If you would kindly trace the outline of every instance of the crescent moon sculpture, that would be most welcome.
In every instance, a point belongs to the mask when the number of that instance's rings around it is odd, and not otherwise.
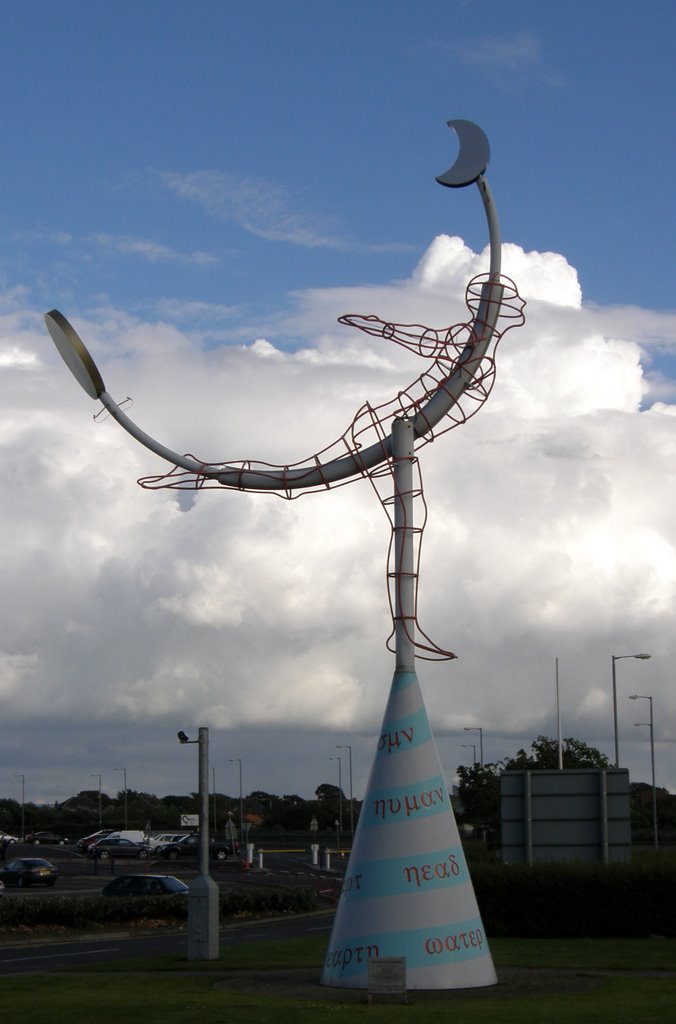
[[[472,122],[464,120],[452,120],[447,122],[448,126],[456,133],[459,139],[460,147],[457,159],[450,169],[436,178],[439,183],[446,186],[455,188],[464,187],[477,181],[487,168],[490,157],[490,148],[488,140],[482,129]]]
[[[418,464],[416,449],[472,416],[489,395],[494,379],[493,353],[503,331],[523,322],[523,304],[512,282],[501,276],[499,218],[484,174],[490,155],[483,131],[468,121],[449,121],[460,142],[460,152],[453,166],[436,180],[452,188],[477,183],[487,220],[490,246],[490,271],[468,284],[467,303],[471,316],[467,323],[436,329],[414,324],[391,324],[373,315],[344,315],[340,322],[408,348],[426,360],[423,373],[389,402],[377,407],[365,404],[335,444],[301,463],[276,467],[250,461],[206,463],[188,454],[180,455],[143,432],[110,396],[93,359],[72,326],[57,309],[44,317],[50,335],[72,373],[90,398],[97,399],[130,435],[175,467],[167,474],[139,480],[144,487],[215,487],[272,492],[288,498],[366,476],[382,499],[391,521],[389,589],[392,613],[395,661],[394,676],[320,980],[326,986],[366,989],[370,957],[396,958],[405,964],[407,989],[447,989],[494,985],[497,979],[415,669],[419,649],[446,658],[454,655],[416,640],[417,557],[423,525],[415,528],[414,501],[422,501],[422,486],[414,479]],[[207,959],[217,957],[217,930],[212,907],[209,926],[216,937]],[[385,498],[379,490],[385,483],[390,489]]]

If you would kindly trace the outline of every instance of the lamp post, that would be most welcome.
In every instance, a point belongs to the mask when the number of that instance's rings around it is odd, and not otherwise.
[[[617,703],[616,669],[615,666],[617,660],[630,658],[642,660],[646,660],[650,659],[651,655],[646,653],[637,653],[639,654],[619,655],[621,656],[612,655],[612,684],[613,706],[614,738],[615,760],[615,767],[619,768],[618,718]]]
[[[464,731],[478,731],[479,735],[480,745],[480,767],[483,768],[484,767],[483,744],[483,729],[480,727],[464,727]]]
[[[199,727],[197,740],[190,740],[182,730],[177,733],[180,744],[198,743],[199,850],[198,875],[189,885],[188,904],[188,960],[216,960],[219,955],[218,914],[218,887],[209,874],[209,781],[208,758],[208,727]]]
[[[330,756],[328,760],[336,760],[338,763],[338,773],[339,807],[339,818],[337,824],[340,833],[342,833],[343,827],[343,817],[342,794],[342,760],[340,756]]]
[[[238,763],[239,773],[239,809],[240,831],[240,856],[243,853],[245,845],[243,810],[242,768],[242,758],[229,758],[230,761]]]
[[[653,833],[653,844],[656,850],[658,846],[657,806],[656,795],[655,770],[654,741],[653,699],[651,696],[636,694],[630,696],[630,700],[645,699],[649,701],[650,717],[649,723],[634,723],[638,726],[648,725],[650,732],[651,766],[652,786]]]
[[[474,744],[462,744],[460,745],[464,748],[471,748],[473,751],[473,764],[476,765],[476,745]]]
[[[124,827],[126,831],[128,827],[128,802],[127,795],[128,797],[127,782],[127,768],[116,768],[113,770],[123,772],[124,784]]]
[[[349,781],[350,803],[350,823],[351,839],[354,840],[354,818],[352,768],[352,749],[351,745],[336,745],[337,749],[348,749],[349,765]]]
[[[101,790],[102,784],[102,777],[100,773],[92,773],[92,777],[98,777],[98,821],[99,831],[102,827],[102,794]]]
[[[21,840],[24,841],[25,837],[25,774],[15,774],[14,778],[19,778],[22,780],[21,811]]]

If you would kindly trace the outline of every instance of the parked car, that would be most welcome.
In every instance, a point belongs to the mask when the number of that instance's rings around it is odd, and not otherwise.
[[[187,833],[163,833],[156,836],[150,836],[148,839],[148,844],[151,850],[155,850],[162,846],[177,842],[184,838]]]
[[[105,860],[113,858],[127,858],[148,859],[148,848],[127,838],[111,836],[101,839],[89,846],[86,852],[89,857]]]
[[[1,880],[0,883],[0,895],[1,897],[4,893],[5,887],[3,882]]]
[[[79,839],[76,844],[78,849],[83,852],[87,850],[92,844],[112,834],[114,830],[112,829],[101,829],[94,833]]]
[[[176,842],[167,844],[156,849],[155,854],[169,860],[176,860],[183,857],[197,857],[199,849],[199,837],[196,833],[184,836]],[[211,836],[210,841],[210,856],[218,860],[224,860],[233,855],[234,849],[232,844],[224,840],[216,840]]]
[[[140,875],[120,876],[116,877],[103,888],[102,896],[139,896],[188,894],[188,886],[175,877],[169,875],[139,874]]]
[[[4,839],[8,844],[15,843],[19,841],[17,836],[8,833],[0,829],[0,843]]]
[[[20,887],[26,887],[33,884],[44,884],[50,887],[54,885],[58,876],[58,869],[48,861],[41,858],[18,858],[12,860],[0,867],[0,880],[7,885],[16,885]]]
[[[44,844],[57,845],[64,845],[68,843],[68,838],[60,834],[50,831],[42,831],[26,834],[25,843],[32,843],[36,845]]]

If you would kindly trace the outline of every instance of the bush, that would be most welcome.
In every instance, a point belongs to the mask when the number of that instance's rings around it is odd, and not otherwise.
[[[183,895],[145,897],[103,897],[35,896],[28,899],[5,899],[0,901],[0,929],[18,928],[63,927],[75,928],[100,927],[108,924],[139,923],[150,920],[187,921],[188,901]],[[220,918],[258,914],[290,914],[314,910],[318,904],[317,892],[308,888],[263,888],[248,887],[234,890],[227,889],[219,894]]]
[[[638,937],[651,935],[676,936],[676,868],[665,865],[600,865],[548,864],[529,867],[524,865],[477,867],[472,872],[472,878],[486,933],[492,936],[547,937]]]

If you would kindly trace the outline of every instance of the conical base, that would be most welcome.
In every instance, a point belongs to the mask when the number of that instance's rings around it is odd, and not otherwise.
[[[464,856],[442,769],[415,671],[396,670],[384,720],[320,980],[324,986],[368,988],[368,960],[372,957],[405,957],[407,989],[448,989],[494,985],[497,979]]]

